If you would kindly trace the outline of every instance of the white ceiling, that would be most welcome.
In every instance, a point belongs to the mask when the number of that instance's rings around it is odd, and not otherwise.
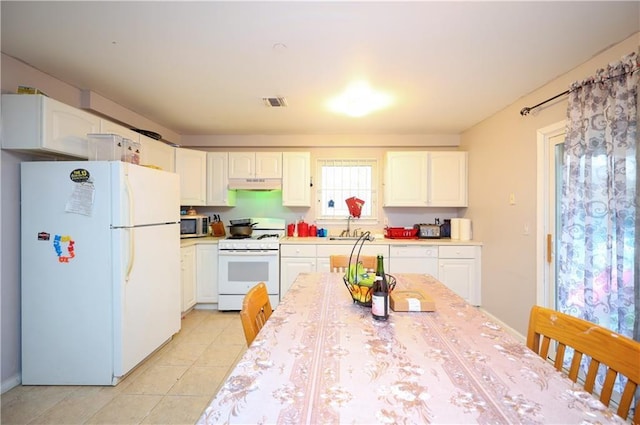
[[[15,2],[1,1],[1,51],[80,89],[89,89],[181,134],[458,134],[640,29],[640,1],[539,2],[445,2],[303,1],[283,2],[157,1],[127,2],[75,1]],[[394,93],[396,102],[393,108],[361,118],[344,118],[327,111],[324,103],[354,79],[366,79],[373,87]],[[265,108],[262,97],[286,97],[287,108]]]

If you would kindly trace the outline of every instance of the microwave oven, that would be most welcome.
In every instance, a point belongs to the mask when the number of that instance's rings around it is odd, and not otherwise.
[[[198,237],[208,236],[209,230],[210,220],[208,216],[202,215],[183,215],[180,219],[180,234],[181,238]]]

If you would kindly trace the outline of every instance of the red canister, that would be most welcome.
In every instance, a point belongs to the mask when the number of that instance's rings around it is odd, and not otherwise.
[[[298,223],[297,228],[298,237],[308,237],[309,235],[309,229],[308,224],[303,221],[302,221]]]
[[[293,237],[295,232],[295,224],[293,223],[289,223],[287,227],[287,236],[289,237]]]
[[[317,229],[316,225],[310,225],[309,228],[309,236],[312,237],[316,237],[317,235]]]

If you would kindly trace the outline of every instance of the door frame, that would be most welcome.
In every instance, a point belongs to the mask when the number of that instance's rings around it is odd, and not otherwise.
[[[550,229],[548,213],[549,209],[549,176],[551,171],[549,165],[549,161],[551,153],[549,147],[549,140],[554,137],[566,132],[566,120],[563,120],[537,130],[537,209],[536,226],[537,230],[536,239],[536,304],[541,306],[553,308],[555,295],[551,293],[549,282],[549,270],[546,264],[546,235],[550,233],[555,233],[555,229]]]

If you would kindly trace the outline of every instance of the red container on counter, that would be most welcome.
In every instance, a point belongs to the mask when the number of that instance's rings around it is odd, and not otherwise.
[[[297,227],[297,231],[298,237],[308,237],[309,235],[309,228],[308,224],[302,221],[298,223]]]
[[[317,235],[317,229],[316,225],[310,225],[309,228],[309,236],[312,237],[316,237]]]
[[[295,224],[291,223],[287,225],[287,236],[289,237],[293,237],[295,232]]]

